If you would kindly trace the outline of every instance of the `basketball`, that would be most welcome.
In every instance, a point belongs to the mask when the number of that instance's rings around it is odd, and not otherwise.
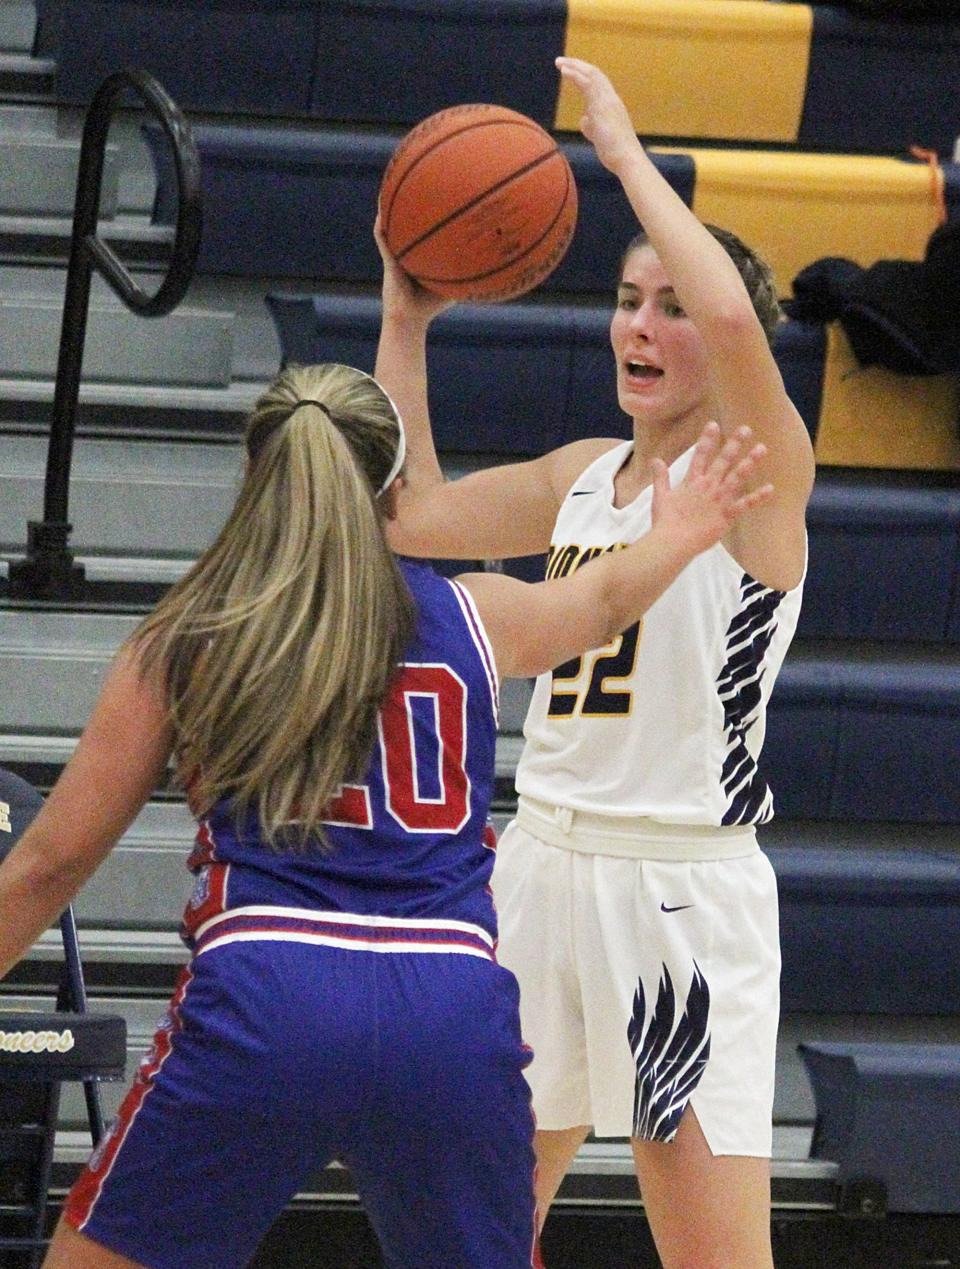
[[[562,260],[573,235],[577,217],[577,191],[570,165],[552,137],[532,119],[508,108],[487,104],[464,104],[445,109],[424,119],[400,141],[384,172],[380,194],[381,227],[389,249],[403,269],[425,287],[442,296],[466,301],[499,302],[519,296],[542,282]]]

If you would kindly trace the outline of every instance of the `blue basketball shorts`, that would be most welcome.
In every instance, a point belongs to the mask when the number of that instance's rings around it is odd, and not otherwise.
[[[326,1164],[337,1159],[349,1168],[391,1269],[520,1269],[539,1264],[535,1231],[533,1120],[524,1069],[531,1055],[520,1037],[517,982],[494,958],[484,930],[450,922],[448,940],[423,940],[425,921],[405,940],[402,921],[364,931],[364,917],[330,932],[321,915],[285,909],[249,909],[283,915],[264,931],[261,917],[228,912],[182,973],[171,1003],[115,1121],[68,1196],[64,1219],[90,1238],[152,1269],[235,1269],[248,1263],[264,1235],[290,1199]],[[316,1264],[329,1263],[318,1245]]]

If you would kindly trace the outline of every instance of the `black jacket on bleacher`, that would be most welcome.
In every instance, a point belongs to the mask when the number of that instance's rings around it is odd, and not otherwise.
[[[867,268],[843,257],[823,257],[801,271],[793,281],[794,298],[784,306],[791,317],[803,321],[821,322],[839,319],[858,360],[862,366],[881,365],[903,374],[930,375],[960,371],[960,221],[941,225],[929,238],[924,261],[882,260]]]

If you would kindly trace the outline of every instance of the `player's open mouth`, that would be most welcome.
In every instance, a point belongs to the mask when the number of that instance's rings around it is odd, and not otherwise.
[[[627,361],[625,364],[626,372],[629,378],[639,380],[662,377],[663,373],[662,369],[641,361]]]

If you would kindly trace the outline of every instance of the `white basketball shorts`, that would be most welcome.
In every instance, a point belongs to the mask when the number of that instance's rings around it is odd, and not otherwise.
[[[527,1072],[538,1129],[560,1129],[589,1124],[597,1136],[672,1141],[685,1107],[691,1104],[713,1154],[770,1157],[780,966],[776,880],[752,829],[712,830],[660,824],[636,834],[635,822],[572,813],[525,800],[499,843],[492,881],[500,928],[498,959],[517,976],[520,985],[522,1035],[535,1053]]]

